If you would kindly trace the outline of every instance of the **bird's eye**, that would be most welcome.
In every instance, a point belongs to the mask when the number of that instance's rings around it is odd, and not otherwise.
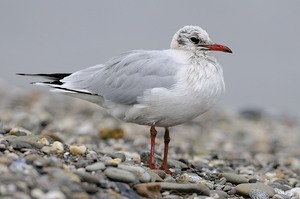
[[[190,40],[195,44],[197,44],[201,41],[199,39],[195,37],[191,37]]]

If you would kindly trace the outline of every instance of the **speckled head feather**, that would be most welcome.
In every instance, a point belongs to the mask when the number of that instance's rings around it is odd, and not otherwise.
[[[189,26],[184,26],[184,27],[177,31],[173,37],[171,44],[171,49],[176,49],[192,51],[207,50],[206,48],[201,45],[209,45],[213,44],[213,43],[209,37],[208,33],[200,27],[199,26],[195,26],[187,25]]]

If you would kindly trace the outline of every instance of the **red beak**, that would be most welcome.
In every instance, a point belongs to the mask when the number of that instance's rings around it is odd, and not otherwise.
[[[226,46],[219,44],[215,44],[211,45],[204,45],[204,47],[214,51],[219,51],[223,52],[232,53],[231,49]]]

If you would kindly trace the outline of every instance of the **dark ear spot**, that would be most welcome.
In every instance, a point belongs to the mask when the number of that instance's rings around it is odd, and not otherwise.
[[[178,44],[183,45],[185,44],[183,37],[179,35],[177,40],[178,42]]]

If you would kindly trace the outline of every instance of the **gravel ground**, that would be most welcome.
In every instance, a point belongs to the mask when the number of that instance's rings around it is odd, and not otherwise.
[[[292,198],[300,198],[300,128],[298,120],[285,116],[271,116],[260,110],[246,110],[239,112],[223,108],[217,108],[188,123],[171,128],[171,138],[168,163],[172,173],[168,174],[162,171],[150,170],[146,163],[150,146],[149,127],[121,122],[109,116],[102,108],[90,103],[56,94],[34,90],[28,91],[13,88],[9,90],[5,88],[5,83],[0,84],[0,198],[40,199],[91,198],[201,198],[254,198],[258,199],[271,198],[281,199]],[[163,129],[159,129],[156,144],[157,162],[161,161],[161,157],[163,150]]]

